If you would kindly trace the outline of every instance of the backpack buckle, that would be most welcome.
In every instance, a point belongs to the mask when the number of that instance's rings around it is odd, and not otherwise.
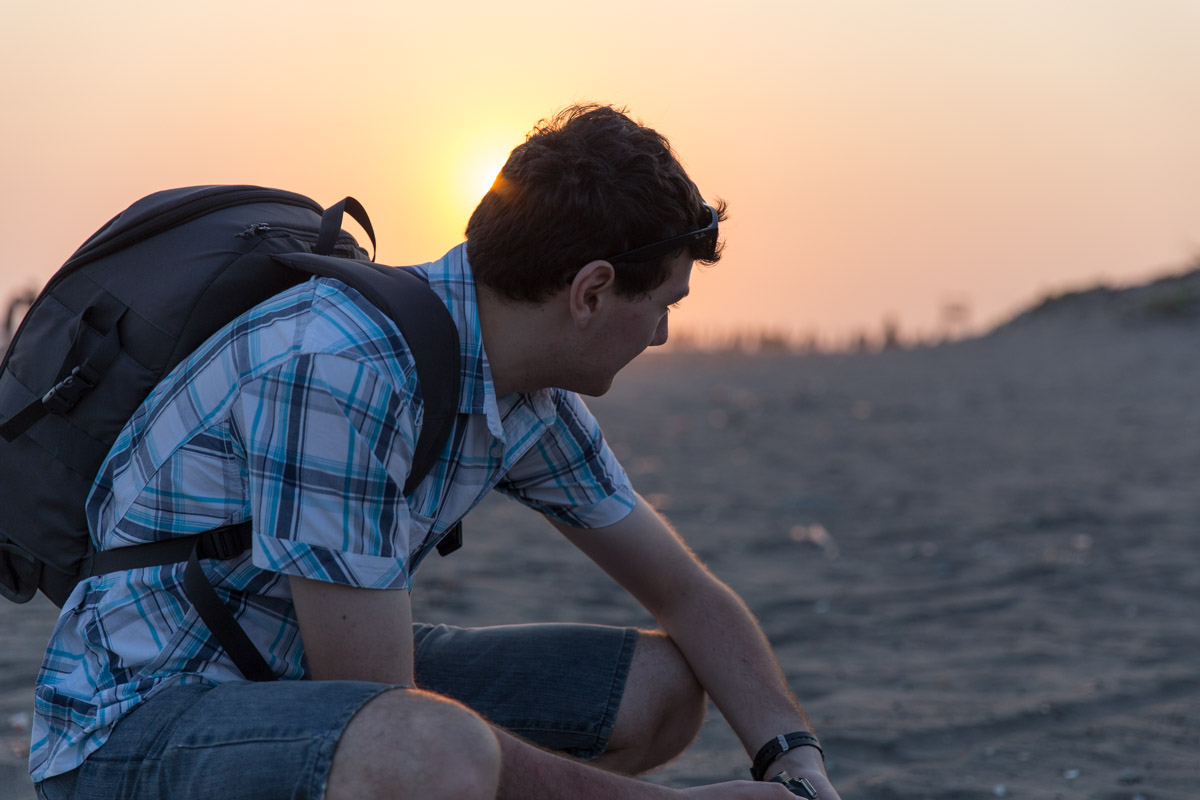
[[[205,533],[197,547],[197,555],[201,558],[208,558],[220,560],[228,560],[243,554],[250,546],[250,527],[246,523],[226,528],[218,529]]]
[[[42,398],[42,403],[49,412],[62,415],[69,411],[77,404],[84,394],[96,386],[99,376],[85,364],[73,368],[70,374],[48,391]]]

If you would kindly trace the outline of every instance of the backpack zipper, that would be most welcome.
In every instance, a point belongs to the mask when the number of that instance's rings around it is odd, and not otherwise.
[[[271,231],[271,225],[268,223],[255,223],[245,230],[238,233],[234,234],[235,238],[245,239],[249,239],[255,236],[261,236]]]
[[[308,198],[276,190],[235,186],[219,192],[195,198],[172,209],[170,213],[161,214],[154,220],[137,225],[109,239],[102,238],[108,228],[119,219],[120,215],[112,220],[80,247],[72,257],[65,262],[45,286],[40,294],[46,294],[70,273],[93,261],[171,228],[228,208],[261,202],[275,202],[304,208],[322,215],[323,209]]]
[[[318,233],[311,230],[293,228],[276,224],[264,222],[259,222],[251,225],[244,230],[234,234],[235,238],[248,240],[255,237],[264,238],[275,236],[291,236],[309,243],[315,244],[319,237]],[[351,234],[341,230],[334,245],[346,244],[358,247],[357,242]]]

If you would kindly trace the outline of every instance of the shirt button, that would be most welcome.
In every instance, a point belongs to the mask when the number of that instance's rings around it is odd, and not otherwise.
[[[503,445],[496,443],[491,446],[490,450],[490,454],[492,458],[498,459],[502,458],[504,451]]]

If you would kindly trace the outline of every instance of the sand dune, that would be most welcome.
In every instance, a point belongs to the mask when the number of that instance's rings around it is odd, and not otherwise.
[[[1184,283],[1183,299],[1161,307],[1124,293],[1058,298],[985,338],[930,349],[849,356],[652,355],[635,362],[609,395],[591,403],[640,490],[668,514],[714,571],[735,587],[758,614],[827,746],[831,774],[846,798],[1067,798],[1185,800],[1200,786],[1200,490],[1200,327]],[[464,550],[423,566],[414,596],[418,618],[466,624],[562,619],[618,623],[650,621],[546,526],[513,504],[497,499],[468,518]],[[23,770],[21,722],[54,609],[42,601],[23,608],[0,602],[0,723],[10,720],[0,750],[0,800],[33,797]],[[679,786],[745,776],[746,756],[714,710],[695,748],[651,779]]]

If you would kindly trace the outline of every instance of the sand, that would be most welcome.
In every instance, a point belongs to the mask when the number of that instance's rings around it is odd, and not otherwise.
[[[1061,302],[985,338],[920,350],[824,356],[651,355],[637,361],[593,407],[640,490],[667,513],[710,567],[744,596],[774,643],[786,673],[826,744],[831,775],[845,798],[1070,798],[1176,800],[1195,798],[1200,784],[1200,418],[1200,326],[1192,316],[1131,318]],[[467,520],[464,550],[423,565],[414,598],[417,618],[463,624],[561,620],[649,624],[647,616],[541,522],[513,503],[491,500]],[[33,797],[23,766],[31,686],[55,610],[41,600],[23,607],[0,602],[0,800]],[[745,776],[747,757],[714,709],[695,747],[649,779],[676,787]]]

